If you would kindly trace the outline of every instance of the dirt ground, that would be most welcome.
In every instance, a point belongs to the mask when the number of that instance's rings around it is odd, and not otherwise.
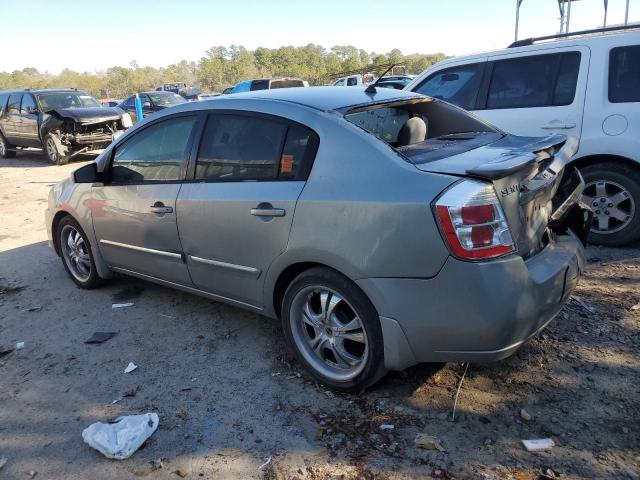
[[[129,478],[176,479],[178,470],[189,478],[224,479],[377,479],[424,478],[465,479],[640,478],[640,308],[633,309],[640,301],[640,246],[623,249],[589,248],[589,266],[576,294],[584,304],[573,300],[543,334],[506,361],[485,365],[470,365],[461,388],[454,422],[451,413],[464,365],[422,365],[389,376],[368,391],[357,395],[336,394],[309,380],[286,351],[278,323],[226,305],[134,279],[118,277],[99,290],[83,291],[74,286],[46,241],[43,214],[49,187],[80,165],[52,166],[42,157],[20,155],[15,160],[0,160],[0,346],[24,342],[24,348],[0,356],[0,466],[0,479],[125,479]],[[131,413],[157,412],[161,426],[132,458],[122,461],[109,460],[83,443],[81,431],[92,423]],[[521,439],[552,437],[557,445],[550,450],[531,454],[522,447]],[[443,451],[415,448],[414,439],[419,432],[439,438]],[[119,334],[100,346],[82,343],[93,331],[115,331]],[[112,302],[135,302],[131,308],[111,309]],[[122,373],[130,360],[139,366],[133,373]],[[522,408],[533,418],[525,421]]]

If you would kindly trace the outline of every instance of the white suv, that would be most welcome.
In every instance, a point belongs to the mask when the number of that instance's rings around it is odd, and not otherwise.
[[[427,69],[405,88],[450,102],[471,111],[507,132],[532,136],[560,133],[577,136],[580,140],[579,149],[571,162],[580,169],[586,184],[583,199],[595,211],[590,240],[595,243],[618,246],[640,239],[640,25],[624,27],[519,41],[504,50],[445,60]]]

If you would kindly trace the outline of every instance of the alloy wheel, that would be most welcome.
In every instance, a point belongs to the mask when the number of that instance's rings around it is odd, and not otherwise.
[[[369,347],[366,333],[362,321],[351,304],[335,291],[323,286],[308,286],[297,293],[292,302],[289,318],[291,323],[291,329],[296,346],[307,362],[319,373],[335,381],[346,381],[352,379],[362,372],[367,362]]]
[[[46,149],[48,157],[52,163],[57,163],[58,158],[58,154],[57,149],[53,140],[51,137],[48,137],[46,141]]]
[[[592,232],[600,234],[612,234],[618,232],[628,226],[632,220],[635,212],[635,204],[633,198],[623,186],[615,182],[608,180],[598,180],[587,184],[583,192],[582,201],[591,207],[594,213],[594,221],[591,228]]]
[[[62,229],[60,235],[60,244],[64,261],[70,272],[79,282],[87,282],[91,274],[91,261],[87,244],[85,243],[84,239],[77,229],[70,225],[65,225]]]

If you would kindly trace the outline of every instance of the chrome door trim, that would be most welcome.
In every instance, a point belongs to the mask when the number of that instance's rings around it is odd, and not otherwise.
[[[195,256],[189,255],[189,258],[195,262],[214,266],[229,269],[240,272],[250,274],[257,277],[260,273],[260,270],[256,268],[224,262],[203,258]]]
[[[225,303],[249,309],[260,313],[264,313],[262,307],[256,305],[231,298],[219,295],[192,287],[177,283],[172,282],[148,275],[143,274],[123,268],[117,267],[111,267],[112,270],[116,272],[125,274],[177,289]]]
[[[114,246],[128,249],[141,252],[154,254],[163,256],[182,260],[182,254],[164,251],[142,247],[103,239],[104,240],[100,240],[100,244]]]

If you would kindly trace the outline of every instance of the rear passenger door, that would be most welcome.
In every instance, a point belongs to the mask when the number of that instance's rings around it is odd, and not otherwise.
[[[22,95],[21,93],[10,94],[3,121],[4,134],[8,143],[18,146],[26,146],[25,142],[21,135],[20,128],[21,125],[20,120],[20,103]]]
[[[24,93],[22,97],[20,113],[20,132],[26,146],[33,147],[41,147],[38,129],[38,110],[36,105],[34,96],[32,94]]]
[[[544,135],[555,133],[580,136],[581,130],[590,55],[589,49],[585,47],[567,47],[547,50],[536,55],[531,52],[491,56],[487,65],[487,74],[476,113],[507,132],[522,135]]]
[[[243,112],[209,113],[203,132],[195,165],[191,165],[190,180],[182,186],[177,202],[178,228],[192,281],[200,289],[256,307],[261,307],[264,274],[271,264],[286,248],[296,203],[303,188],[317,150],[318,136],[310,129],[279,117]]]

